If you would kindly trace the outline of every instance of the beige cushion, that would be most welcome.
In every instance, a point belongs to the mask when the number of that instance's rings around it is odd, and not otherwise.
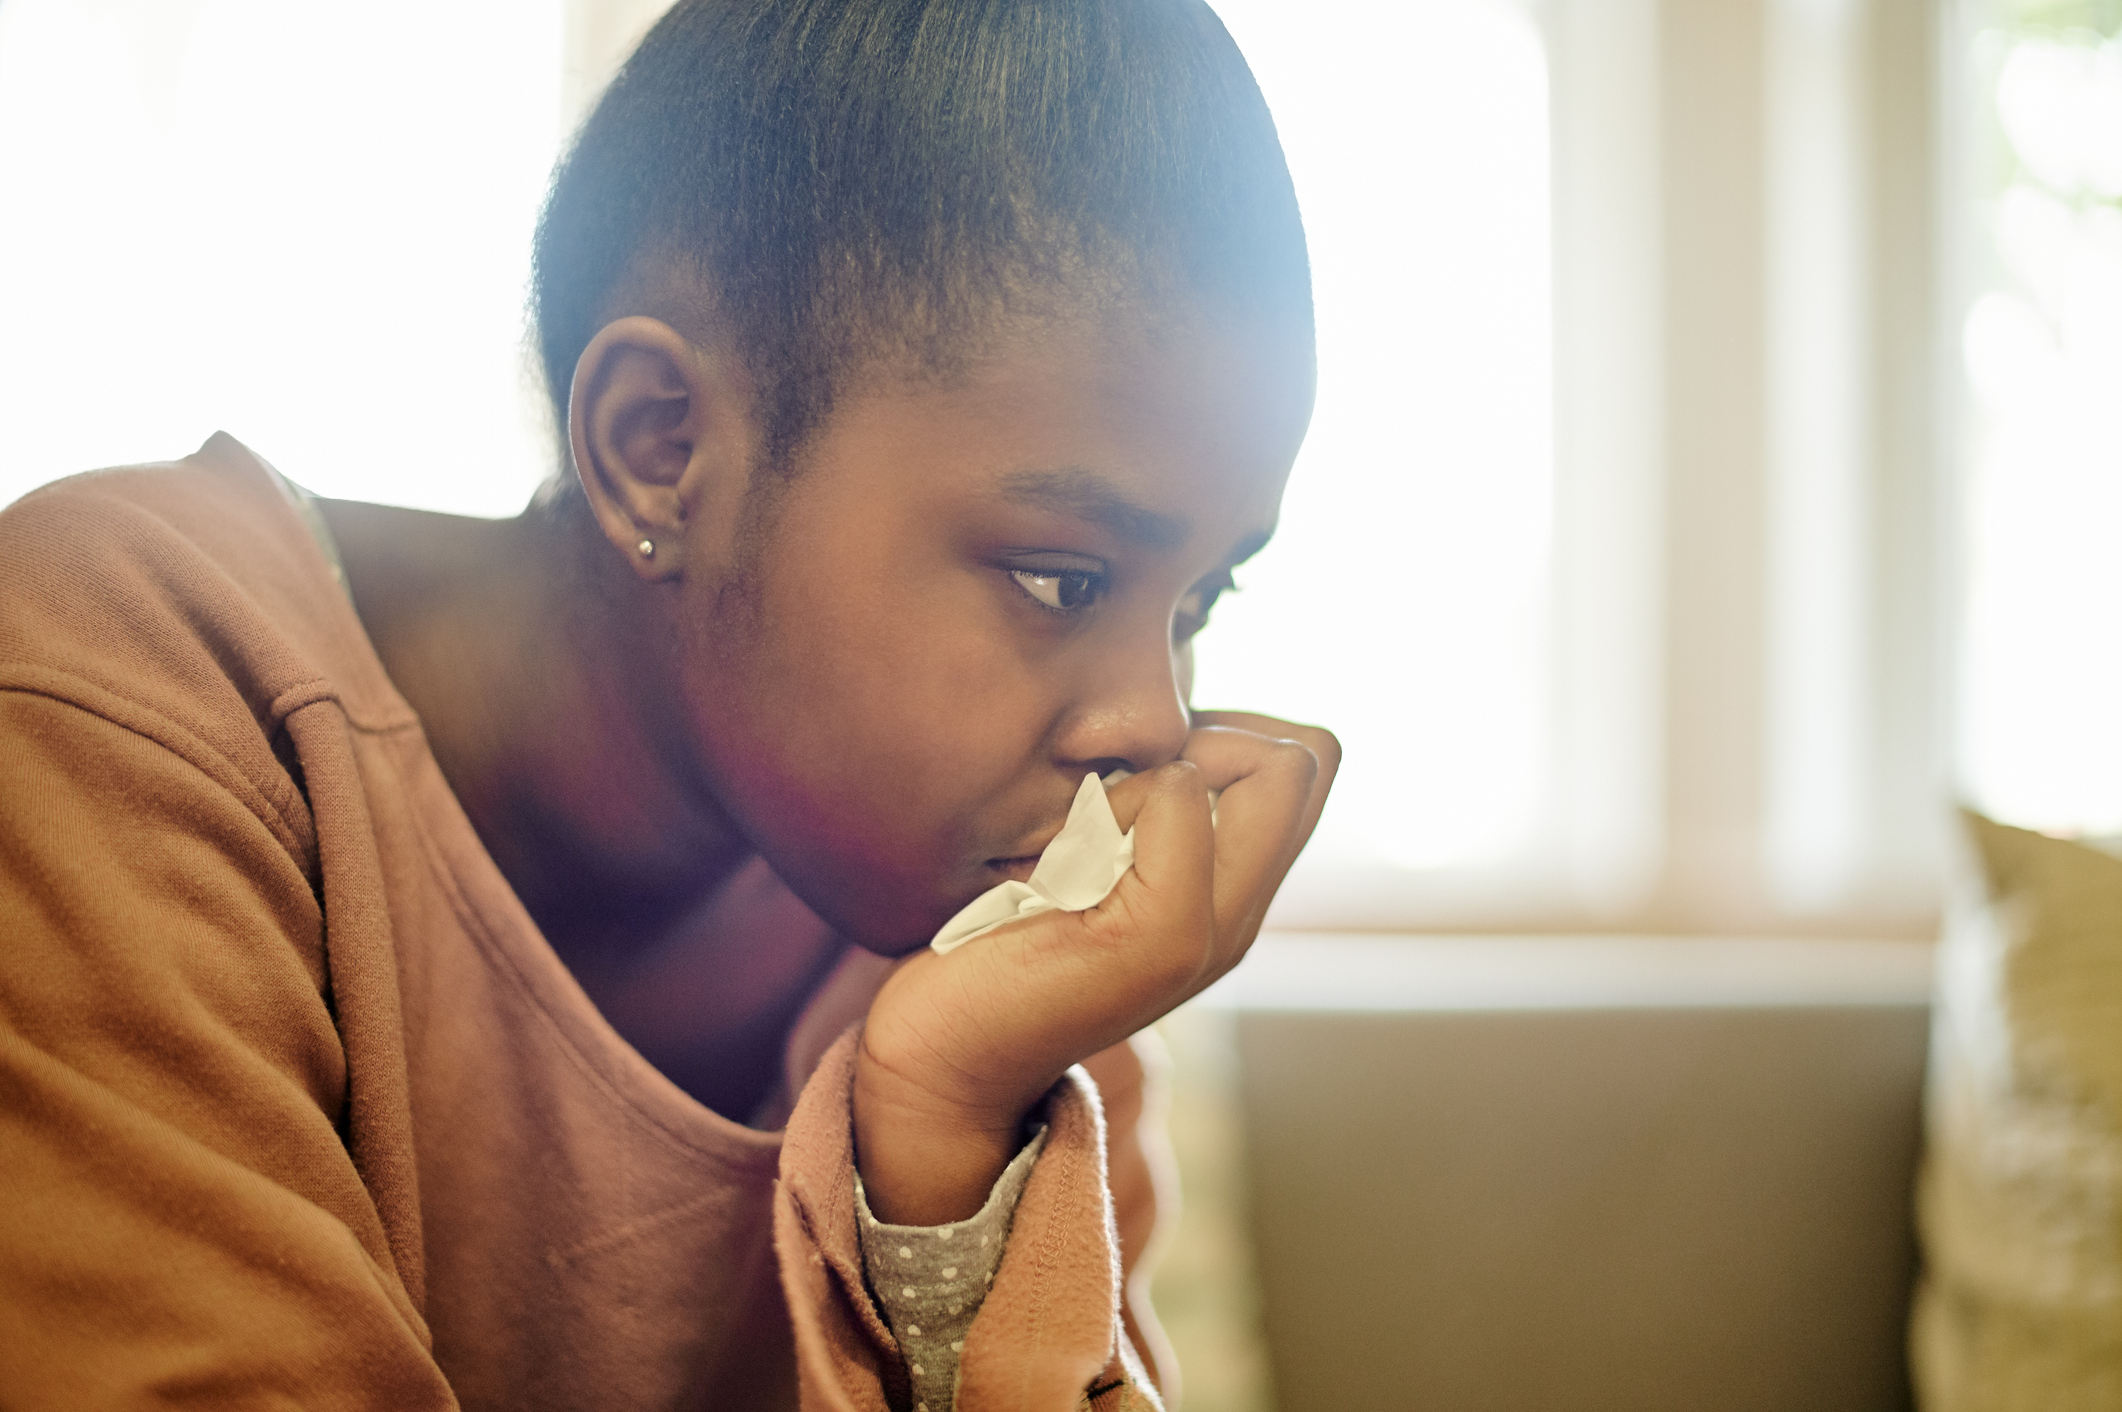
[[[2122,860],[2088,847],[1967,816],[1974,858],[1951,912],[1939,960],[1929,1104],[1929,1145],[1918,1187],[1926,1272],[1916,1300],[1911,1349],[1923,1412],[2122,1410]]]

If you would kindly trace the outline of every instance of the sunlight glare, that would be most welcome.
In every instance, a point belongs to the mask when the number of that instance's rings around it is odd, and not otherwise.
[[[1995,92],[1999,123],[2024,174],[2008,180],[1989,210],[1998,279],[1972,306],[1963,325],[1963,354],[1974,401],[1975,447],[1968,507],[1970,570],[1963,685],[1963,759],[1969,791],[1980,808],[2012,823],[2059,832],[2113,833],[2122,823],[2122,655],[2112,650],[2122,594],[2122,306],[2122,176],[2122,41],[2075,46],[2033,38],[2013,44],[2000,69]]]
[[[96,466],[180,457],[223,428],[313,491],[471,514],[513,514],[550,469],[549,442],[521,352],[530,236],[558,137],[560,0],[386,0],[358,7],[291,5],[274,0],[10,0],[0,7],[0,185],[10,210],[0,234],[0,418],[9,440],[0,468],[0,504],[47,479]]]
[[[1214,627],[1200,639],[1196,701],[1207,707],[1235,703],[1330,726],[1342,737],[1349,761],[1307,860],[1420,868],[1494,863],[1528,844],[1548,781],[1545,694],[1552,463],[1548,80],[1541,36],[1522,10],[1504,0],[1289,5],[1286,0],[1216,0],[1216,8],[1251,61],[1279,124],[1311,240],[1319,335],[1319,398],[1310,434],[1289,487],[1277,540],[1237,576],[1245,592],[1218,605]]]

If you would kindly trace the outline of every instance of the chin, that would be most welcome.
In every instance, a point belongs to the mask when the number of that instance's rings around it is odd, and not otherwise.
[[[828,918],[836,933],[854,946],[881,957],[896,959],[912,954],[923,948],[956,910],[933,917],[927,908],[913,907],[894,909],[896,916],[876,907],[862,909],[858,907],[836,909],[844,915]]]
[[[898,959],[919,951],[968,903],[1003,879],[991,863],[979,869],[964,869],[973,875],[956,879],[951,887],[908,885],[906,871],[879,868],[861,875],[850,866],[839,874],[843,882],[828,895],[805,902],[843,940],[880,957]]]
[[[847,937],[854,945],[873,954],[889,959],[899,959],[918,952],[928,944],[930,933],[910,939],[892,939],[859,935],[854,935]]]

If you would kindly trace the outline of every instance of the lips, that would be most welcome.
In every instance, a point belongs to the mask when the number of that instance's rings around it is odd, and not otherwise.
[[[1051,821],[1036,829],[1007,838],[1008,842],[1016,843],[1024,850],[1018,854],[991,856],[984,861],[983,868],[998,880],[1006,879],[1027,881],[1044,851],[1065,826],[1070,803],[1062,801],[1058,809],[1047,817]]]

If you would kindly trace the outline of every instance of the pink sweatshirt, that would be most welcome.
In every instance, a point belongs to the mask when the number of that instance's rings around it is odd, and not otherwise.
[[[585,998],[482,847],[281,480],[235,441],[220,435],[183,463],[81,476],[34,493],[0,515],[0,1192],[0,1405],[12,1409],[129,1407],[157,1401],[302,1408],[905,1408],[904,1362],[862,1279],[849,1114],[853,1033],[889,964],[851,950],[809,1003],[787,1046],[789,1091],[800,1093],[785,1133],[752,1130],[703,1108],[634,1053]],[[965,1412],[1041,1409],[1158,1405],[1122,1316],[1124,1278],[1148,1235],[1155,1205],[1139,1138],[1143,1068],[1125,1047],[1063,1080],[991,1291],[964,1342],[957,1406]]]

